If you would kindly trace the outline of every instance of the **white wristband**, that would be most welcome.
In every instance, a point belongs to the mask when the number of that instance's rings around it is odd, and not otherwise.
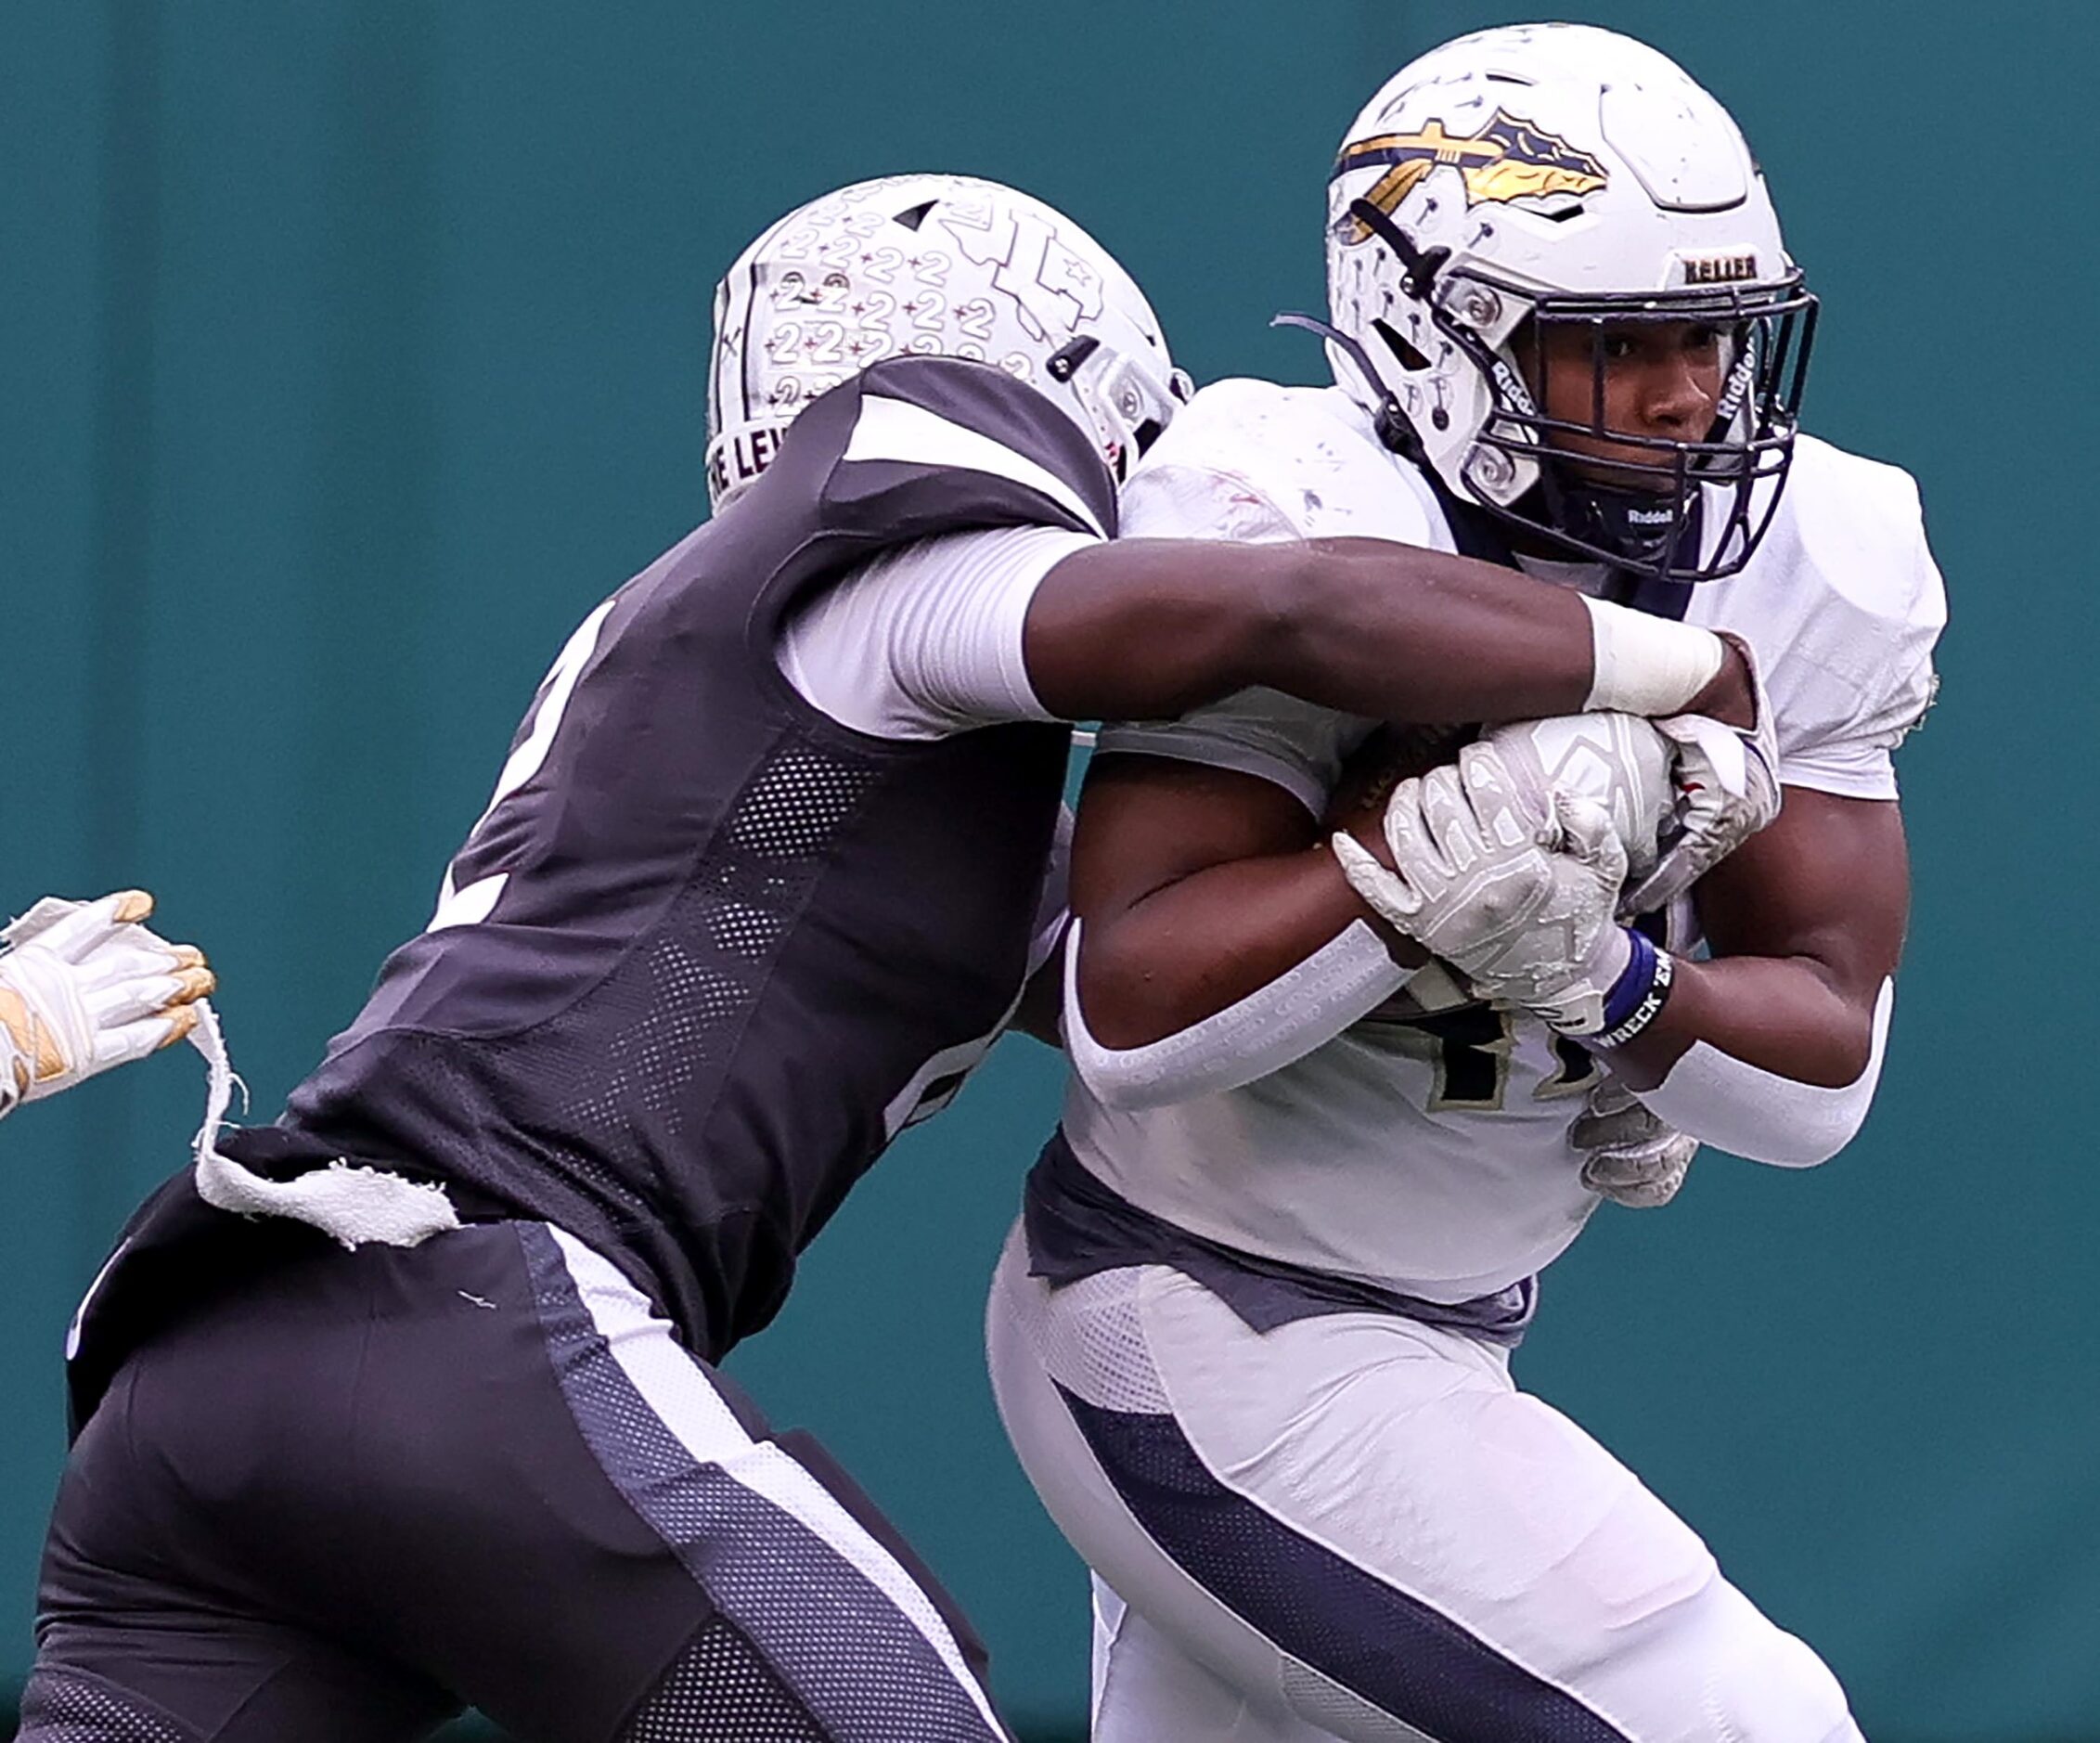
[[[1065,964],[1064,1025],[1066,1045],[1076,1071],[1094,1098],[1111,1108],[1143,1108],[1240,1088],[1304,1056],[1369,1014],[1405,985],[1414,971],[1398,965],[1371,926],[1359,920],[1272,982],[1205,1019],[1154,1042],[1131,1049],[1106,1049],[1086,1027],[1076,984],[1081,923],[1074,920]]]
[[[1726,652],[1725,643],[1711,631],[1581,595],[1591,614],[1593,653],[1593,684],[1584,708],[1588,711],[1608,710],[1652,717],[1681,713],[1720,669]]]

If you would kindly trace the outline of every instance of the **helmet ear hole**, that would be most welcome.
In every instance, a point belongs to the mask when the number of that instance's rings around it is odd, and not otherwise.
[[[1382,317],[1373,319],[1371,325],[1406,370],[1412,372],[1428,370],[1432,366],[1430,360]]]

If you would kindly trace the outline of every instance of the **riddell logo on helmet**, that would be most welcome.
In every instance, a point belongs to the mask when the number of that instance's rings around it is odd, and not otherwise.
[[[1462,172],[1468,207],[1485,202],[1510,204],[1553,195],[1584,196],[1604,189],[1609,177],[1602,161],[1569,145],[1565,140],[1499,110],[1479,133],[1469,136],[1449,135],[1440,120],[1430,119],[1418,132],[1383,134],[1345,145],[1330,180],[1366,167],[1384,165],[1386,171],[1362,198],[1389,216],[1436,168],[1452,165]],[[1359,219],[1352,224],[1348,240],[1361,243],[1371,233]]]

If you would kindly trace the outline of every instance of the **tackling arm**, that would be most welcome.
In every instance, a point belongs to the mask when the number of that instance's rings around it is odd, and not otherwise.
[[[1089,548],[1058,562],[1037,587],[1025,619],[1024,648],[1030,684],[1048,713],[1063,718],[1166,719],[1252,686],[1266,686],[1350,715],[1404,724],[1537,717],[1606,707],[1659,716],[1692,710],[1744,726],[1752,720],[1751,677],[1741,650],[1709,632],[1599,602],[1491,564],[1387,541],[1354,538],[1235,544],[1206,540],[1127,538]]]

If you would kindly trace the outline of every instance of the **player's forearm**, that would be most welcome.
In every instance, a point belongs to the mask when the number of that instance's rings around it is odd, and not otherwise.
[[[1643,714],[1677,713],[1702,704],[1723,709],[1736,705],[1741,655],[1707,631],[1646,617],[1494,565],[1380,541],[1337,539],[1305,545],[1279,619],[1254,649],[1261,670],[1251,680],[1358,715],[1403,725],[1547,717],[1605,707]]]
[[[1025,649],[1030,681],[1045,706],[1064,717],[1165,718],[1258,684],[1343,712],[1403,724],[1545,717],[1606,706],[1658,715],[1690,708],[1748,719],[1748,684],[1739,653],[1707,632],[1603,605],[1494,565],[1374,539],[1238,546],[1179,540],[1125,540],[1094,548],[1061,562],[1040,586],[1028,613]]]
[[[1866,1064],[1872,1039],[1872,1004],[1848,999],[1806,960],[1734,957],[1707,961],[1676,960],[1667,1001],[1656,1019],[1630,1042],[1609,1051],[1615,1074],[1635,1090],[1656,1083],[1693,1045],[1703,1040],[1735,1058],[1804,1084],[1833,1088],[1854,1082]]]
[[[1892,1008],[1892,983],[1886,981],[1866,1003],[1846,997],[1806,960],[1744,958],[1679,963],[1663,1012],[1646,1030],[1622,1046],[1597,1050],[1655,1115],[1700,1140],[1756,1160],[1784,1166],[1814,1166],[1834,1155],[1856,1134],[1872,1104]]]
[[[1907,859],[1899,807],[1791,785],[1780,819],[1706,875],[1695,891],[1700,925],[1718,954],[1708,962],[1678,962],[1662,1011],[1646,1031],[1611,1052],[1613,1067],[1657,1115],[1709,1143],[1760,1160],[1798,1167],[1820,1162],[1847,1143],[1866,1116],[1878,1076],[1908,907]]]
[[[1089,1031],[1104,1047],[1127,1049],[1149,1045],[1190,1029],[1250,998],[1295,970],[1357,923],[1373,924],[1374,918],[1341,875],[1331,853],[1322,845],[1295,853],[1244,859],[1211,867],[1166,886],[1112,918],[1088,919],[1077,962],[1077,989]],[[1424,952],[1379,927],[1388,953],[1398,964],[1412,967],[1427,960]]]
[[[1318,1047],[1395,993],[1409,975],[1320,841],[1321,831],[1286,792],[1258,778],[1166,759],[1123,755],[1096,759],[1082,801],[1073,859],[1072,902],[1076,917],[1064,1009],[1065,1039],[1079,1078],[1105,1104],[1134,1108],[1221,1091],[1266,1076]]]

